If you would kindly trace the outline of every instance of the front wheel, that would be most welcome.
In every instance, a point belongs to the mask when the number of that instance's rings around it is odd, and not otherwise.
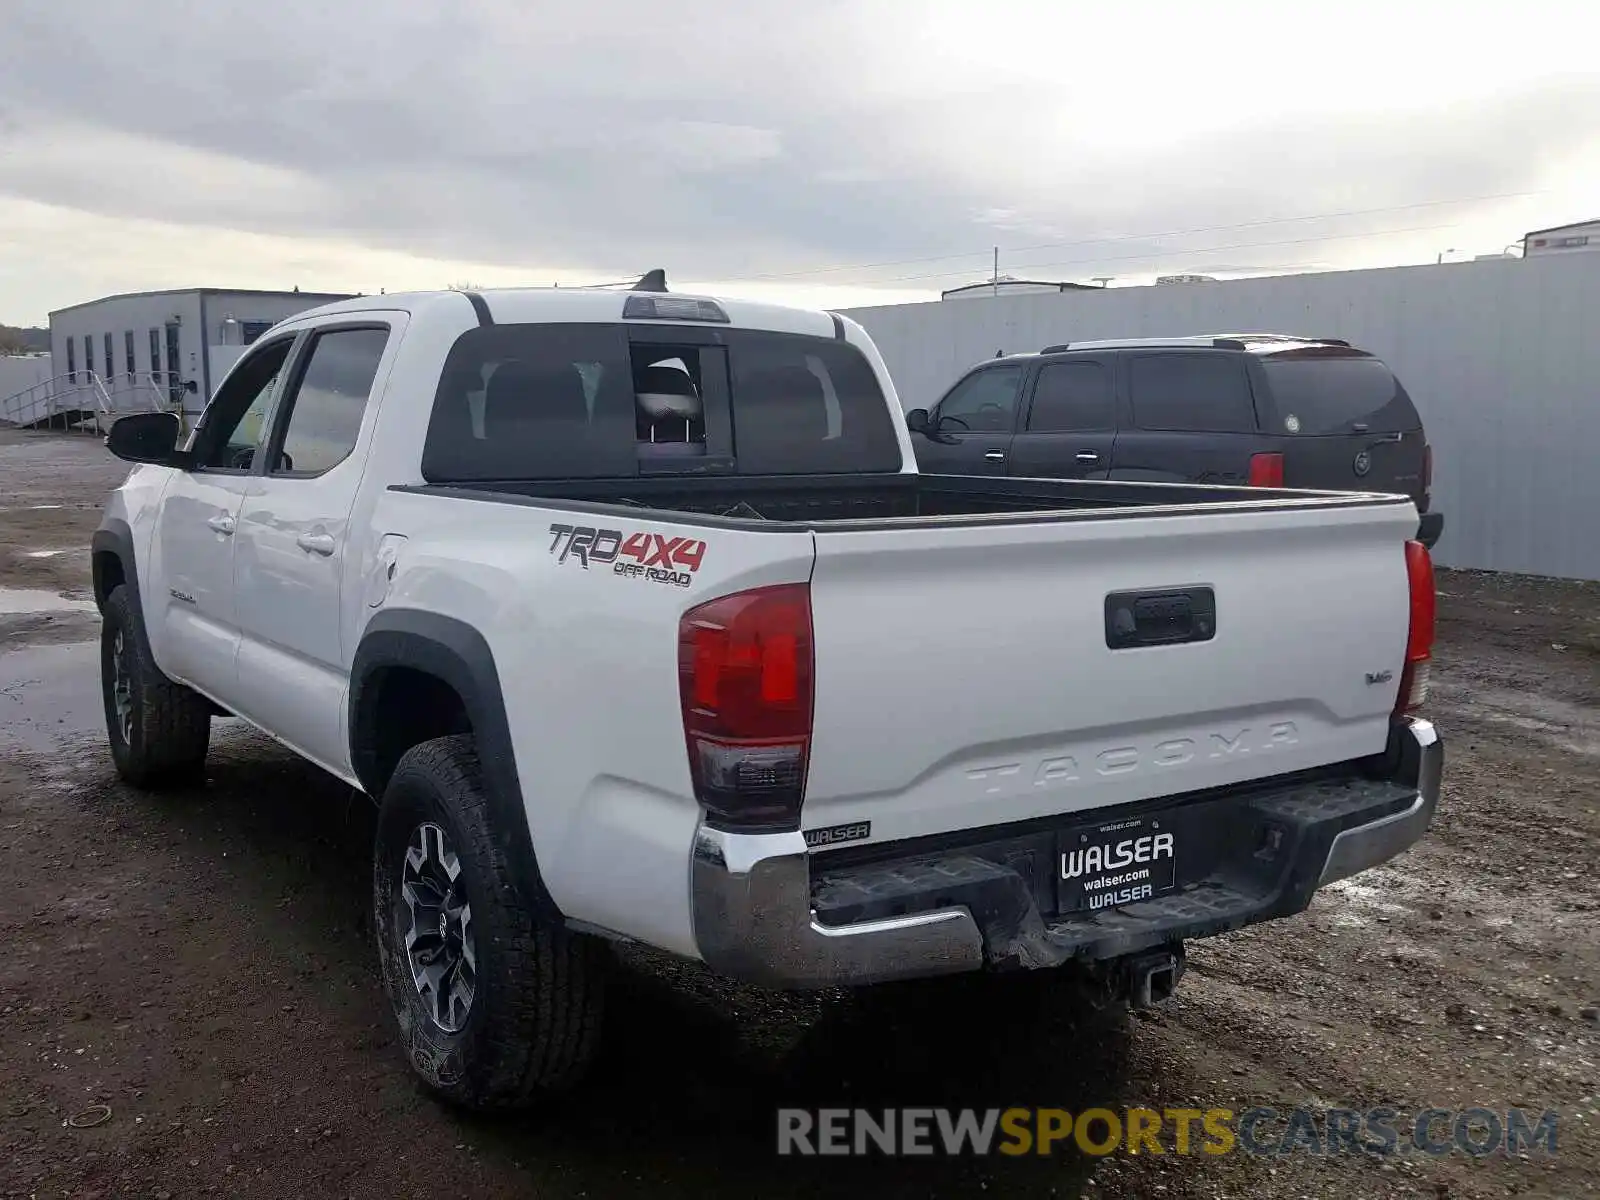
[[[422,743],[403,755],[384,793],[375,841],[374,924],[384,983],[410,1063],[427,1086],[447,1101],[474,1109],[521,1108],[576,1083],[587,1069],[597,1045],[607,961],[604,945],[545,920],[514,899],[519,892],[503,843],[493,830],[476,751],[471,736],[451,736]]]
[[[110,749],[117,772],[129,784],[144,789],[196,783],[202,778],[210,738],[211,708],[203,696],[165,676],[155,662],[146,637],[141,614],[126,585],[115,587],[104,602],[101,644],[102,688]]]

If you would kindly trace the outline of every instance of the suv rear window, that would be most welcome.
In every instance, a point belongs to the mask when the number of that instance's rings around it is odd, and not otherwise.
[[[1244,361],[1241,355],[1214,352],[1184,353],[1136,354],[1130,364],[1131,399],[1136,425],[1142,430],[1212,432],[1250,432],[1256,430],[1256,417]]]
[[[749,330],[651,326],[615,324],[492,325],[467,331],[453,345],[441,375],[422,457],[422,474],[429,483],[623,477],[677,471],[783,474],[899,472],[901,450],[886,398],[868,361],[856,348],[840,340]]]
[[[1412,431],[1422,424],[1407,394],[1387,366],[1375,357],[1340,356],[1294,357],[1280,355],[1264,357],[1262,361],[1273,397],[1279,431],[1304,435],[1349,432],[1354,423],[1364,423],[1375,432]]]

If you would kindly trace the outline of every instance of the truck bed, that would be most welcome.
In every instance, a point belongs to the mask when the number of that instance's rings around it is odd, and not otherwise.
[[[648,510],[696,515],[697,523],[735,527],[770,524],[793,527],[848,525],[857,528],[953,524],[1009,518],[1016,520],[1135,517],[1233,510],[1344,508],[1396,503],[1396,496],[1187,484],[916,474],[863,475],[696,477],[473,482],[450,485],[401,485],[392,490],[536,505],[558,504],[565,510],[605,512]]]
[[[391,606],[441,611],[494,629],[489,645],[526,775],[540,778],[539,803],[527,806],[536,844],[562,847],[542,868],[561,908],[668,948],[692,948],[688,912],[660,901],[681,891],[683,855],[699,819],[684,749],[680,686],[681,618],[694,606],[747,589],[805,583],[810,610],[815,702],[800,823],[821,856],[836,852],[833,831],[849,830],[849,846],[872,846],[1040,820],[1088,820],[1095,811],[1230,788],[1383,753],[1407,640],[1409,596],[1404,546],[1418,519],[1407,497],[1176,484],[907,475],[580,480],[393,486],[378,504],[374,527],[404,539]],[[591,864],[615,858],[639,864],[626,887]],[[694,557],[676,570],[668,548],[694,539]]]

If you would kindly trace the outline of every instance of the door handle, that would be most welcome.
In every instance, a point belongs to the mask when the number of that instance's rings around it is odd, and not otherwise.
[[[302,534],[297,539],[297,545],[304,550],[324,556],[329,556],[333,554],[335,547],[334,538],[330,535],[322,533],[320,534]]]
[[[1076,460],[1081,463],[1094,463],[1100,461],[1100,456],[1097,452],[1085,450],[1076,453]]]
[[[223,535],[232,535],[235,530],[235,520],[230,516],[220,515],[207,519],[207,525],[216,532]]]
[[[984,453],[984,458],[989,461],[1004,461],[1006,455],[1003,450],[996,449],[992,449]]]

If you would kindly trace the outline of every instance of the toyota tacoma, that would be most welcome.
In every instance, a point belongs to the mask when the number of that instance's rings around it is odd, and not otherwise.
[[[92,546],[109,751],[122,778],[140,788],[201,785],[214,719],[238,717],[375,800],[374,929],[386,992],[413,1068],[442,1098],[474,1108],[515,1107],[573,1083],[593,1056],[613,942],[643,943],[774,989],[852,986],[962,972],[1065,968],[1095,971],[1137,1006],[1164,998],[1182,973],[1184,941],[1304,911],[1318,888],[1393,857],[1424,834],[1438,799],[1442,745],[1418,710],[1426,690],[1434,617],[1433,573],[1409,496],[1246,486],[920,474],[892,381],[865,330],[838,314],[671,293],[657,272],[629,291],[542,289],[369,296],[318,307],[277,325],[243,353],[187,436],[171,413],[127,415],[110,429],[108,448],[136,465],[110,500]]]

